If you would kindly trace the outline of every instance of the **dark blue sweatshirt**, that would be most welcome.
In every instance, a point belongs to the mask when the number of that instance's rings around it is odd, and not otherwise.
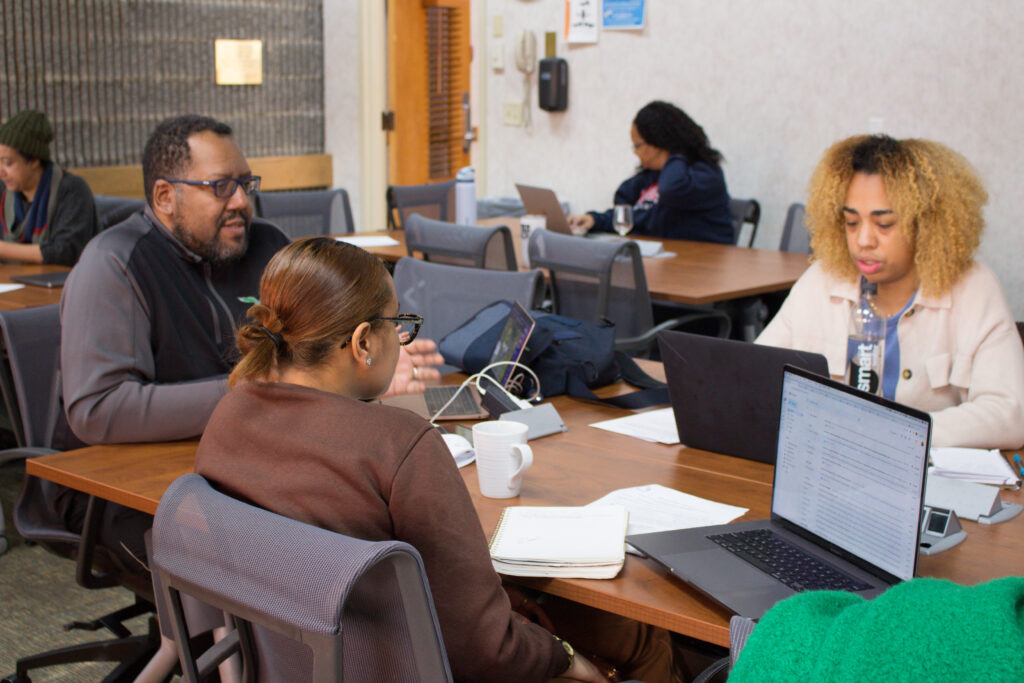
[[[634,228],[630,234],[657,237],[733,244],[735,239],[729,208],[729,197],[723,173],[720,167],[701,162],[690,164],[683,155],[672,154],[661,171],[643,170],[620,185],[614,196],[614,204],[628,204],[634,206]],[[613,232],[612,209],[601,213],[590,212],[595,221],[593,231]]]

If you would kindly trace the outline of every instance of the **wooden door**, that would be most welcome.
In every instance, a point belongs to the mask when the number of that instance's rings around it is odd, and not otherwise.
[[[400,185],[422,184],[453,179],[459,168],[470,164],[469,144],[466,140],[471,61],[469,0],[388,0],[388,109],[383,122],[387,131],[389,183]]]

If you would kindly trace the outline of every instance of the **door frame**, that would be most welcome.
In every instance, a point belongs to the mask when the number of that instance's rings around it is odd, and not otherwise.
[[[370,230],[381,230],[387,227],[386,191],[388,184],[386,134],[381,127],[381,117],[387,102],[387,31],[385,3],[380,0],[360,0],[359,9],[360,74],[359,83],[360,113],[360,197],[361,216],[359,224]]]
[[[381,230],[387,226],[386,192],[388,184],[388,153],[385,133],[381,125],[381,116],[387,105],[387,27],[385,3],[380,0],[360,0],[359,7],[360,76],[359,81],[360,115],[360,215],[358,224],[369,230]],[[471,151],[471,162],[476,170],[476,183],[478,196],[484,196],[487,188],[486,159],[487,140],[486,49],[480,49],[487,41],[481,38],[487,35],[487,0],[471,0],[471,29],[470,44],[474,54],[470,64],[471,106],[478,137]]]

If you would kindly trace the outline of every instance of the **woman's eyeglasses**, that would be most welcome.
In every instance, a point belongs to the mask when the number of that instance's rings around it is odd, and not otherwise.
[[[422,316],[414,314],[400,314],[396,317],[375,316],[365,322],[372,323],[378,321],[386,321],[394,324],[399,337],[399,343],[404,346],[412,342],[418,335],[420,328],[424,321]],[[351,342],[353,336],[349,336],[339,347],[343,348]]]

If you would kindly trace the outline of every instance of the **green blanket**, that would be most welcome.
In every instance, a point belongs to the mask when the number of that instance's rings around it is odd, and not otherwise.
[[[1024,681],[1024,578],[1004,578],[969,588],[942,580],[918,579],[897,585],[869,602],[851,593],[818,591],[800,594],[779,603],[762,618],[746,644],[728,683],[809,681],[862,683],[867,681],[906,682]]]

